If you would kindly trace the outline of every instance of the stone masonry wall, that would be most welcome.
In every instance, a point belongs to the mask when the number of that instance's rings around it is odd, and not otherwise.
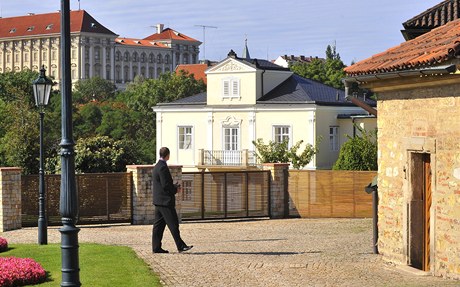
[[[127,167],[127,172],[132,172],[133,184],[133,220],[132,224],[153,224],[155,208],[153,204],[153,182],[152,184],[153,165],[131,165]],[[169,166],[174,182],[181,182],[182,174],[182,166]],[[180,197],[176,194],[176,203]]]
[[[379,152],[378,156],[379,168],[378,189],[379,197],[379,250],[386,259],[396,263],[407,264],[407,235],[408,215],[407,207],[411,194],[409,178],[410,160],[409,156],[411,152],[431,153],[432,185],[432,200],[430,226],[430,250],[431,254],[430,269],[435,275],[456,278],[460,278],[460,85],[449,86],[394,92],[379,93],[378,110],[378,138]]]
[[[17,229],[22,228],[21,215],[21,168],[0,168],[0,232]]]
[[[271,218],[285,218],[287,214],[288,210],[288,206],[286,206],[287,194],[286,190],[285,190],[287,182],[287,171],[289,168],[289,164],[281,163],[264,163],[263,166],[263,170],[268,170],[271,172],[270,195],[270,210]]]

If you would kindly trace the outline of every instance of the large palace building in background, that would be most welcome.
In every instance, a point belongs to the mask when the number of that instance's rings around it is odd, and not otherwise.
[[[172,72],[178,64],[194,64],[198,62],[200,41],[194,39],[169,28],[164,29],[162,24],[157,24],[157,32],[143,39],[122,38],[98,22],[88,13],[84,10],[71,11],[71,72],[72,82],[97,76],[112,81],[122,88],[136,76],[141,75],[146,78],[157,78],[161,73]],[[49,74],[58,82],[61,76],[60,69],[60,12],[44,14],[31,14],[24,16],[0,18],[0,73],[25,70],[26,68],[37,72],[43,64]]]

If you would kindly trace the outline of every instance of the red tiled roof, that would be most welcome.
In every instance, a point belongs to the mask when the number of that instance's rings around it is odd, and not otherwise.
[[[186,35],[169,28],[165,28],[161,33],[155,33],[143,39],[146,40],[180,40],[191,41],[200,42],[190,37]]]
[[[0,38],[28,37],[45,34],[47,35],[60,33],[61,22],[60,24],[61,15],[58,11],[53,13],[41,14],[3,18],[0,18]],[[80,32],[86,32],[95,33],[117,35],[99,23],[89,14],[84,10],[70,11],[70,20],[71,18],[70,29],[71,33]]]
[[[169,47],[159,42],[156,42],[148,40],[140,39],[126,38],[122,37],[124,38],[116,38],[115,42],[118,44],[124,45],[135,46],[156,47],[161,48],[169,48]]]
[[[205,71],[209,66],[206,64],[182,64],[177,66],[175,71],[177,73],[181,70],[189,72],[189,74],[194,74],[194,78],[197,80],[202,79],[206,85],[207,81]]]
[[[358,75],[371,74],[414,69],[430,66],[435,66],[454,58],[460,53],[460,18],[435,29],[414,39],[403,43],[355,64],[346,68],[345,71],[348,75]]]

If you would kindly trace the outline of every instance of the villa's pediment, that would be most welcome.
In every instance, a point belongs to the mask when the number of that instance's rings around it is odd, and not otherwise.
[[[206,74],[220,73],[235,72],[255,72],[256,68],[231,58],[228,58],[219,64],[210,68],[211,69],[207,70]]]

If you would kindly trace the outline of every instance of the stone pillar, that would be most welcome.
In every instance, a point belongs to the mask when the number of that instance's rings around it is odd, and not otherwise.
[[[271,172],[270,193],[270,218],[286,218],[289,213],[288,199],[289,201],[288,192],[288,175],[289,163],[263,163],[263,170],[268,170]]]
[[[132,172],[133,186],[133,194],[132,203],[133,207],[132,224],[138,225],[145,224],[153,224],[155,208],[153,204],[153,181],[152,177],[154,165],[127,165],[127,172]],[[171,174],[175,183],[177,182],[181,183],[182,177],[182,166],[169,166]],[[181,194],[176,194],[176,207],[180,219],[180,204]]]
[[[18,229],[22,228],[21,207],[21,168],[9,167],[11,168],[0,168],[0,232],[11,230]]]
[[[127,171],[132,173],[133,190],[132,195],[132,204],[133,208],[132,213],[132,224],[152,224],[154,217],[153,192],[152,176],[153,170],[154,165],[127,165]]]

